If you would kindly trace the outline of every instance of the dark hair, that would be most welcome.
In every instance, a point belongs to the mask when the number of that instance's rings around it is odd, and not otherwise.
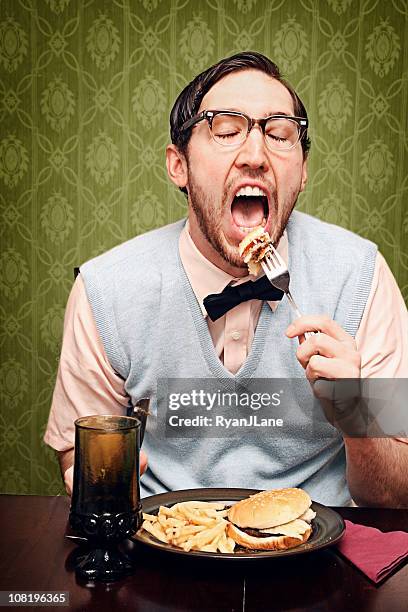
[[[282,83],[291,95],[293,101],[295,116],[307,118],[307,112],[301,100],[289,83],[284,80],[277,65],[268,58],[260,53],[247,51],[223,59],[197,76],[185,87],[176,100],[170,114],[170,129],[172,142],[185,154],[191,135],[191,129],[181,132],[180,128],[185,122],[196,114],[205,95],[218,81],[229,73],[251,69],[255,69],[261,71]],[[310,140],[305,130],[301,142],[304,157],[306,157],[310,147]]]

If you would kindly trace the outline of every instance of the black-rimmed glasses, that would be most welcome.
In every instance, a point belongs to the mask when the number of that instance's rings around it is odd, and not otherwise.
[[[303,136],[308,126],[308,120],[301,117],[281,115],[272,115],[262,119],[254,119],[241,112],[222,110],[205,110],[185,122],[181,127],[181,131],[185,131],[203,120],[207,120],[213,140],[223,146],[237,146],[243,143],[255,125],[259,125],[263,133],[268,148],[272,150],[291,150]]]

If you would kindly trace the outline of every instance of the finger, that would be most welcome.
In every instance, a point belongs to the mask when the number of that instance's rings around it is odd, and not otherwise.
[[[148,463],[147,457],[146,453],[142,450],[140,452],[140,473],[141,475],[146,471]]]
[[[332,380],[343,378],[359,378],[360,372],[358,365],[355,363],[348,360],[333,358],[330,359],[320,355],[313,355],[310,359],[306,368],[306,377],[311,383],[320,378]]]
[[[306,368],[310,358],[314,355],[320,355],[329,358],[341,358],[348,359],[352,357],[350,346],[344,343],[340,342],[325,334],[321,333],[318,333],[309,337],[297,347],[297,357],[302,366]]]
[[[331,319],[328,315],[305,315],[293,321],[291,325],[289,325],[286,331],[286,335],[291,338],[303,334],[308,331],[320,331],[340,341],[351,341],[352,337],[336,322]]]

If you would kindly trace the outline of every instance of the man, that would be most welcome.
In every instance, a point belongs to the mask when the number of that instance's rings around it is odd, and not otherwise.
[[[151,396],[151,411],[143,444],[150,464],[142,479],[143,495],[169,490],[208,486],[271,488],[281,486],[303,486],[315,500],[330,504],[362,503],[371,505],[408,506],[408,445],[397,439],[365,439],[326,435],[324,427],[322,437],[306,441],[295,427],[287,438],[197,439],[165,439],[156,430],[158,413],[157,378],[213,378],[236,382],[245,379],[295,378],[304,375],[311,381],[322,378],[408,377],[408,325],[406,308],[391,272],[373,244],[345,230],[292,211],[307,180],[307,113],[295,91],[282,79],[275,64],[260,54],[247,52],[226,58],[197,77],[179,96],[170,115],[172,144],[167,147],[167,169],[170,180],[188,195],[188,219],[140,236],[83,265],[68,302],[61,359],[45,441],[58,451],[68,492],[72,486],[74,419],[88,413],[123,413],[141,397]],[[206,295],[221,292],[227,285],[251,281],[237,247],[250,228],[263,224],[284,258],[290,261],[291,287],[305,314],[294,321],[287,301],[250,299],[239,304],[212,322],[202,305]],[[299,343],[306,331],[320,332]]]

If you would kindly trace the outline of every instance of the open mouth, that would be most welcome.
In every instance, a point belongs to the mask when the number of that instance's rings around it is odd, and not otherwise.
[[[265,227],[267,223],[269,212],[268,198],[263,190],[257,187],[251,187],[247,186],[239,189],[232,202],[231,207],[231,214],[233,221],[240,231],[245,234],[253,230],[254,227],[259,226]]]

